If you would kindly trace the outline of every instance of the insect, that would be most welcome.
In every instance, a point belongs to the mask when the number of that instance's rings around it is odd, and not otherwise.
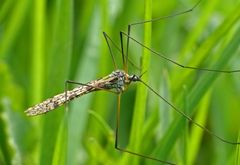
[[[166,57],[161,54],[156,52],[147,46],[146,46],[131,36],[131,27],[138,24],[143,24],[160,20],[162,19],[156,19],[148,21],[139,22],[128,26],[128,33],[120,32],[121,40],[121,48],[120,50],[122,55],[123,65],[124,66],[123,70],[116,70],[111,73],[105,77],[90,82],[85,84],[79,83],[75,83],[80,85],[80,86],[69,91],[65,91],[64,93],[57,95],[52,98],[48,99],[45,101],[30,108],[26,111],[27,115],[32,116],[38,115],[49,111],[54,109],[63,104],[75,98],[94,91],[103,90],[111,92],[118,94],[118,108],[116,129],[115,146],[116,149],[146,158],[156,160],[156,161],[168,164],[172,164],[172,163],[149,156],[144,155],[136,152],[125,149],[120,148],[118,145],[120,114],[120,94],[125,91],[128,85],[132,82],[140,82],[157,96],[161,99],[165,101],[170,107],[179,113],[195,125],[201,128],[208,133],[213,136],[226,143],[235,145],[240,143],[236,142],[232,142],[225,139],[217,135],[195,121],[164,98],[145,82],[141,79],[144,74],[140,75],[141,76],[135,75],[128,75],[128,63],[130,62],[128,58],[128,46],[130,41],[133,41],[138,44],[147,49],[158,56],[183,68],[193,69],[212,72],[218,72],[227,73],[240,72],[239,70],[220,70],[216,69],[200,68],[189,66],[185,66],[178,63]],[[199,5],[200,1],[193,7],[189,10],[172,15],[170,17],[183,14],[192,11],[195,7]],[[110,41],[112,42],[111,38],[105,33],[104,33],[108,46]],[[124,51],[123,42],[124,37],[127,38],[127,46]],[[114,58],[111,52],[113,62]],[[110,53],[111,49],[109,45]],[[69,80],[68,83],[72,83]]]
[[[122,70],[116,70],[107,76],[87,83],[85,84],[79,83],[80,86],[75,88],[74,89],[69,91],[64,91],[66,92],[57,95],[52,98],[50,98],[32,107],[31,107],[27,110],[24,112],[29,116],[34,116],[43,114],[55,109],[60,106],[76,98],[89,93],[92,92],[100,90],[104,90],[112,92],[118,94],[122,93],[131,82],[141,81],[140,77],[136,75],[129,75]],[[67,81],[67,83],[71,83],[71,81]]]

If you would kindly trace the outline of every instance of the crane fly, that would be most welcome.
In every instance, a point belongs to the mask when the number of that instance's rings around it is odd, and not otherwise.
[[[34,116],[43,114],[55,109],[60,106],[76,98],[94,91],[103,90],[109,91],[114,93],[119,94],[125,91],[126,87],[132,82],[141,81],[140,77],[136,75],[129,75],[125,72],[122,70],[115,70],[110,74],[102,78],[86,83],[87,84],[77,83],[81,86],[79,86],[69,91],[65,91],[64,93],[59,94],[40,103],[26,110],[25,113],[29,116]],[[69,83],[73,83],[75,82],[69,81],[66,82]]]
[[[72,90],[66,90],[64,92],[46,100],[32,107],[28,108],[25,112],[27,116],[34,116],[44,114],[76,98],[95,91],[101,91],[101,90],[117,94],[118,98],[118,105],[116,121],[115,144],[115,148],[120,151],[128,153],[133,155],[138,156],[155,161],[166,164],[174,164],[174,163],[156,158],[149,155],[145,155],[140,153],[119,147],[118,140],[119,142],[119,135],[120,113],[120,99],[121,95],[127,88],[130,84],[138,82],[142,84],[153,93],[160,99],[164,101],[169,106],[183,117],[194,125],[200,128],[210,135],[221,141],[221,142],[233,145],[239,145],[239,142],[231,141],[219,136],[204,126],[198,123],[174,105],[169,101],[163,97],[144,81],[141,79],[144,73],[140,75],[132,74],[128,74],[128,63],[134,65],[132,61],[128,57],[128,50],[130,41],[134,42],[146,49],[157,56],[181,68],[211,72],[228,73],[236,73],[240,72],[240,70],[220,70],[216,69],[202,68],[191,66],[186,66],[179,63],[167,57],[162,54],[155,51],[149,47],[140,42],[131,36],[131,27],[137,25],[156,22],[165,19],[181,15],[188,13],[192,11],[199,5],[202,0],[200,0],[190,9],[167,16],[134,23],[128,25],[127,33],[120,31],[120,43],[121,48],[120,49],[109,36],[104,31],[103,33],[110,52],[111,57],[115,68],[115,71],[104,77],[91,81],[87,83],[80,83],[72,81],[66,81],[66,84],[71,83],[80,85]],[[110,42],[121,53],[122,57],[123,69],[121,70],[117,68],[111,47]],[[124,50],[123,41],[126,37],[126,50]]]

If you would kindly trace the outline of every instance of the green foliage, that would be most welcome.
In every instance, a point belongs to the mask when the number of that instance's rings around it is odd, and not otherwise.
[[[115,0],[108,1],[80,0],[33,1],[29,0],[1,0],[0,5],[0,154],[0,164],[70,164],[159,164],[153,161],[126,153],[122,153],[114,149],[117,103],[117,96],[103,91],[89,94],[69,103],[68,110],[64,106],[54,111],[38,117],[27,117],[23,112],[29,107],[47,98],[64,91],[64,83],[67,79],[84,83],[109,74],[114,68],[110,54],[102,33],[104,31],[119,45],[119,31],[127,32],[127,25],[139,21],[168,15],[191,8],[198,1],[192,0],[159,1]],[[178,164],[230,164],[239,163],[239,146],[226,144],[218,140],[192,124],[149,90],[142,84],[130,85],[126,92],[121,95],[121,108],[119,146],[135,152]],[[145,45],[184,65],[205,68],[225,70],[240,69],[239,55],[240,31],[239,23],[240,13],[240,4],[237,0],[221,1],[214,0],[208,1],[203,0],[192,12],[179,16],[166,19],[150,24],[132,26],[131,36]],[[144,72],[142,79],[177,108],[190,116],[200,124],[205,126],[218,135],[232,141],[239,141],[240,91],[240,81],[238,73],[228,74],[199,71],[181,68],[155,55],[130,39],[129,52],[129,57],[133,63],[143,70],[140,71],[129,63],[129,74],[133,73],[139,75]],[[122,68],[121,55],[111,43],[118,68]],[[126,44],[126,35],[123,42]]]

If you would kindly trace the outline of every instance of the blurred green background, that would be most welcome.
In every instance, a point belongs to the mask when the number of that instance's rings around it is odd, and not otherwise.
[[[127,24],[144,20],[144,13],[148,18],[152,13],[153,18],[168,15],[191,8],[198,1],[194,0],[177,0],[171,1],[153,0],[151,10],[145,10],[149,4],[149,0],[99,0],[57,0],[53,1],[39,0],[0,0],[0,156],[0,164],[42,164],[69,164],[158,164],[158,163],[128,154],[123,154],[114,149],[117,96],[111,93],[103,92],[93,93],[75,100],[69,106],[69,111],[65,111],[63,107],[41,116],[35,117],[27,117],[23,112],[29,107],[63,91],[65,80],[73,80],[84,83],[109,74],[114,69],[111,57],[102,33],[104,30],[119,46],[119,30],[127,31]],[[138,102],[136,98],[143,95],[138,88],[143,84],[129,86],[127,93],[122,94],[119,145],[124,148],[146,155],[150,155],[159,159],[179,164],[239,164],[238,146],[223,143],[187,121],[153,93],[149,92],[147,99]],[[144,32],[152,43],[153,49],[182,64],[199,67],[227,70],[240,69],[239,51],[240,35],[240,4],[238,0],[221,1],[217,0],[204,1],[191,13],[157,22],[152,25],[152,32],[148,29],[143,30],[143,24],[132,27],[131,36],[143,43]],[[146,71],[146,82],[159,93],[179,109],[192,116],[199,123],[205,126],[220,136],[232,141],[237,141],[239,128],[240,104],[240,82],[239,73],[229,74],[213,73],[183,69],[150,53],[151,61],[149,66],[145,66],[142,72],[129,65],[129,73],[139,74]],[[129,55],[134,64],[140,67],[143,48],[131,40],[129,50]],[[112,46],[119,67],[121,68],[121,58],[116,48]]]

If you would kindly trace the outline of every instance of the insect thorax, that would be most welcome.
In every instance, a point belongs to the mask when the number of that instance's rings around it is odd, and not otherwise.
[[[126,86],[127,86],[132,82],[129,80],[129,76],[128,74],[121,70],[115,70],[117,71],[113,71],[109,76],[108,74],[107,79],[109,79],[109,82],[104,85],[104,88],[113,90],[114,91],[118,93],[119,93],[123,92],[126,88]]]

